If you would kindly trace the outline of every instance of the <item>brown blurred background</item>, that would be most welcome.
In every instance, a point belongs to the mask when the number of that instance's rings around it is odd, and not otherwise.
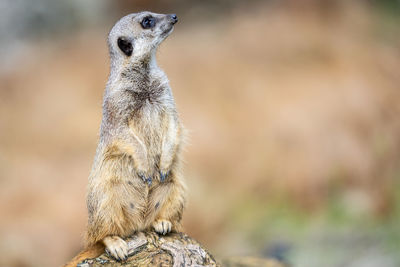
[[[89,0],[85,1],[5,0],[0,3],[0,193],[0,266],[60,266],[80,251],[86,220],[85,189],[96,146],[101,115],[102,94],[108,74],[107,33],[117,19],[123,15],[145,9],[162,13],[178,13],[179,21],[174,32],[161,47],[158,54],[159,64],[168,74],[182,120],[190,133],[185,155],[185,173],[189,188],[189,203],[184,216],[186,232],[202,242],[218,258],[242,255],[278,258],[294,266],[344,266],[361,267],[400,266],[400,119],[400,2],[395,0],[375,1],[294,1],[227,1],[127,1]]]

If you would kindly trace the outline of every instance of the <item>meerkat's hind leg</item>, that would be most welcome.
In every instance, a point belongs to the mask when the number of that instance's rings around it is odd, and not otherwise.
[[[107,254],[108,254],[114,258],[119,261],[123,261],[127,259],[128,255],[128,245],[123,239],[118,236],[108,236],[103,239],[103,242],[106,247],[106,250]]]
[[[154,230],[158,233],[164,235],[169,234],[167,233],[171,232],[172,227],[172,223],[170,221],[163,219],[159,219],[155,221],[152,226],[153,226]]]

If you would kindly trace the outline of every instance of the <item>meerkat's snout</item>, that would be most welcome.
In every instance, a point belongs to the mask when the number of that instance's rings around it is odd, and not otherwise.
[[[176,14],[169,14],[168,17],[171,21],[173,25],[177,23],[178,22],[178,18]]]

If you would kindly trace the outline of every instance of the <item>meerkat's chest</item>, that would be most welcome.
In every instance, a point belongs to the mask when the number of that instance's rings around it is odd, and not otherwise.
[[[140,111],[140,113],[133,117],[130,126],[134,132],[138,134],[145,143],[149,146],[157,146],[161,143],[165,130],[169,115],[162,109],[154,107],[150,104],[144,105]]]

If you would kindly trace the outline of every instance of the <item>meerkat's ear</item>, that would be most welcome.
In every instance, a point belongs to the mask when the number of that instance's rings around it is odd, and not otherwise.
[[[131,56],[133,51],[133,47],[131,41],[124,37],[119,37],[118,40],[118,46],[121,50],[126,56]]]

